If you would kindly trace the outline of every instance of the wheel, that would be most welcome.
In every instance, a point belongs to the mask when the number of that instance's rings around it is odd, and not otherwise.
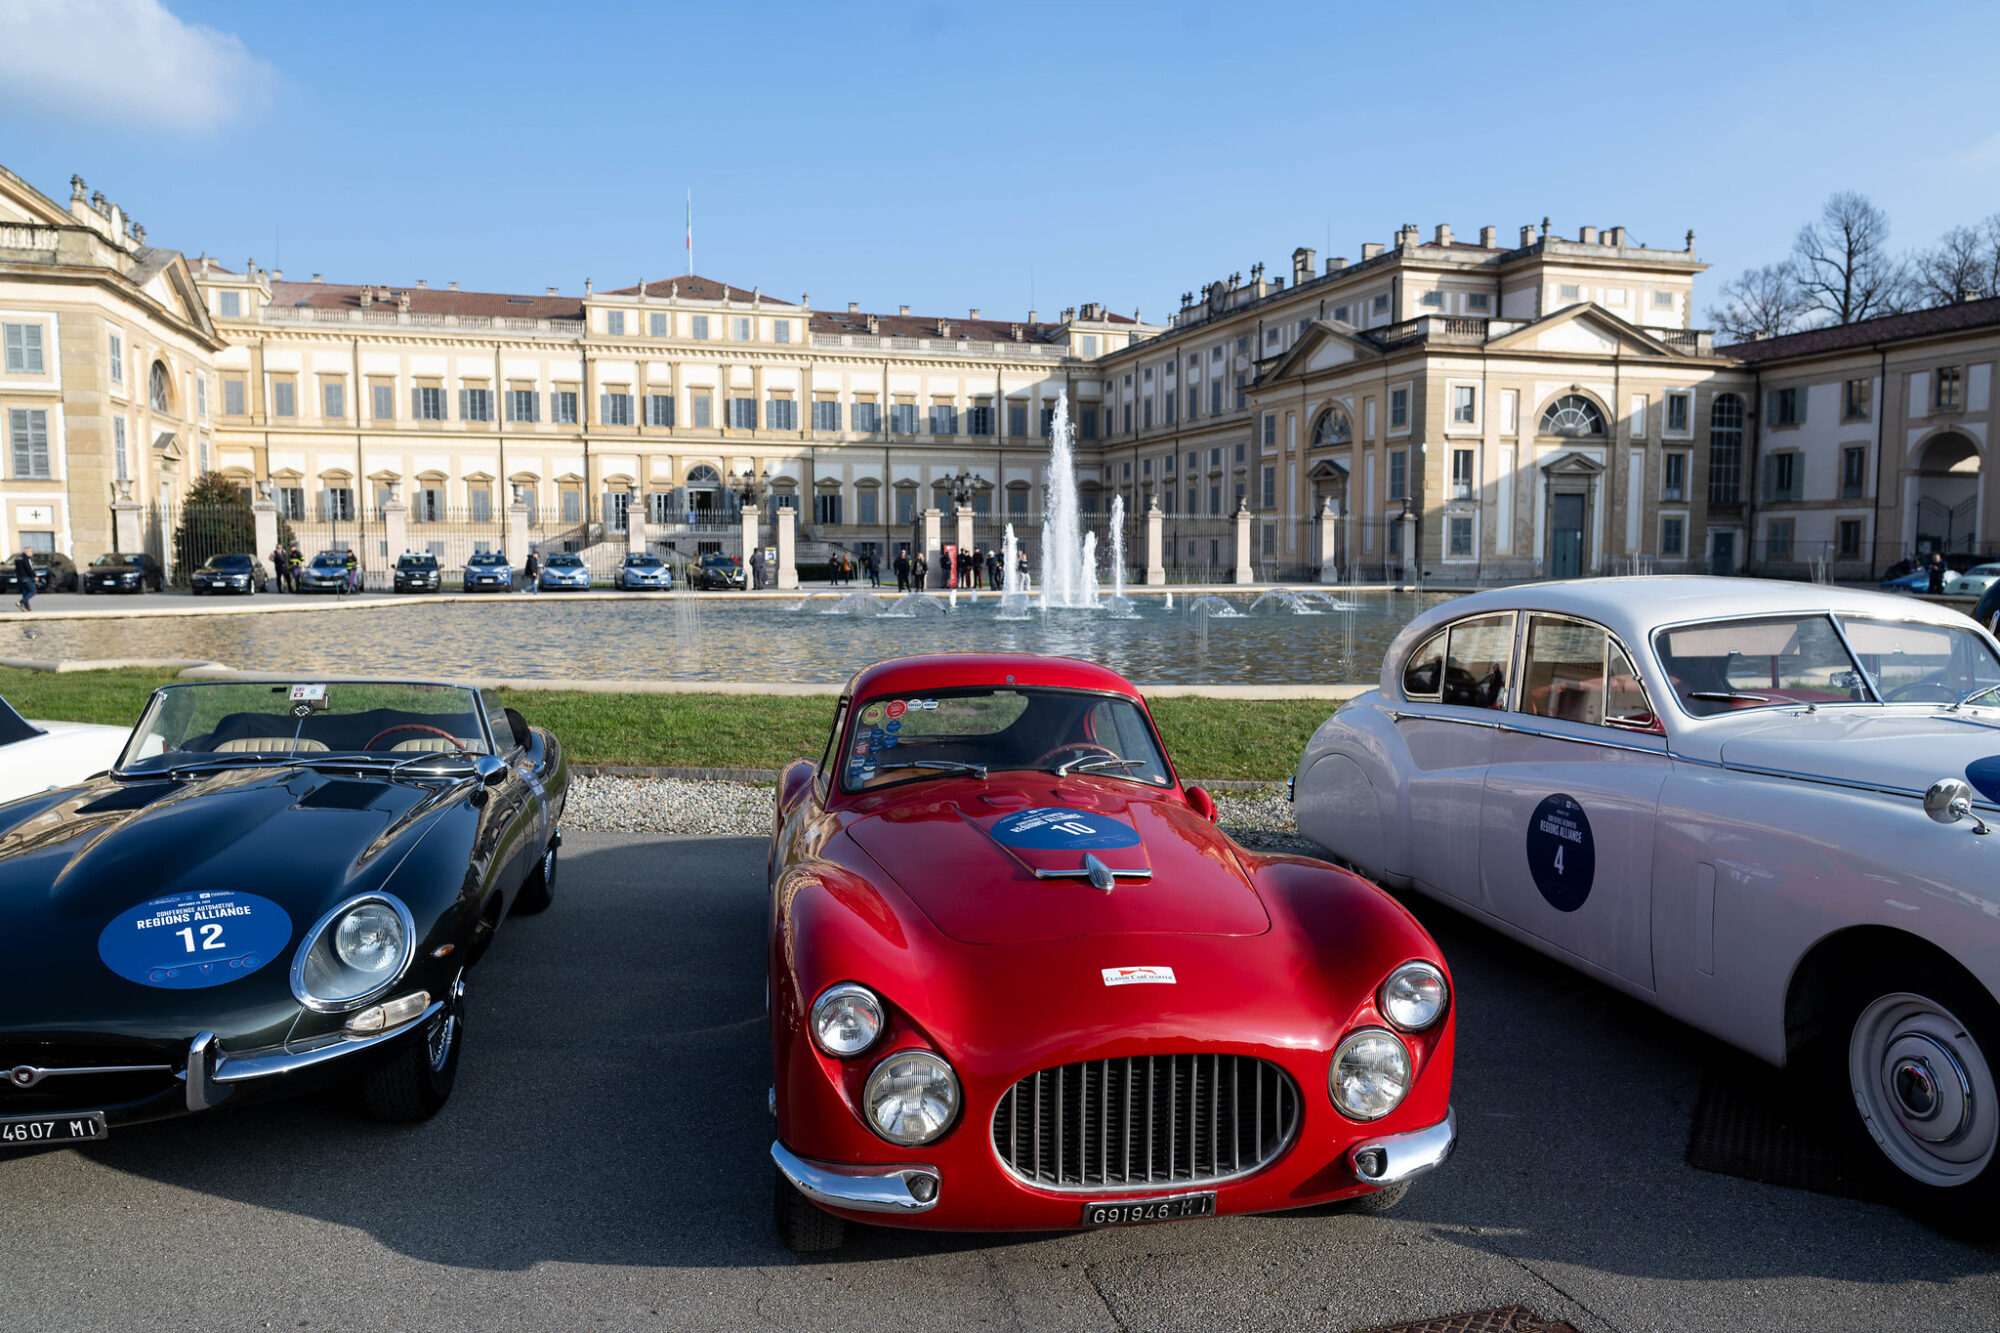
[[[518,893],[511,910],[511,915],[532,915],[544,911],[552,904],[557,886],[559,849],[552,840],[544,851],[537,866]]]
[[[417,1040],[406,1042],[394,1057],[359,1076],[356,1085],[362,1111],[370,1119],[386,1123],[412,1123],[428,1120],[444,1106],[452,1091],[462,1043],[462,986],[454,983],[454,993],[442,1011],[430,1021]]]
[[[1344,1201],[1340,1206],[1343,1211],[1366,1215],[1374,1215],[1389,1212],[1402,1202],[1409,1192],[1412,1182],[1405,1180],[1361,1196]]]
[[[1879,970],[1876,981],[1851,984],[1828,1034],[1827,1062],[1835,1084],[1844,1078],[1850,1133],[1875,1148],[1881,1179],[1891,1195],[1906,1207],[1950,1221],[1988,1217],[2000,1199],[2000,1170],[1993,1165],[2000,1148],[2000,1102],[1989,1052],[2000,1052],[2000,1007],[1974,983],[1926,959],[1902,958]]]
[[[841,1218],[820,1209],[809,1200],[774,1166],[773,1171],[774,1224],[781,1242],[793,1253],[825,1253],[839,1249],[844,1242],[847,1223]]]

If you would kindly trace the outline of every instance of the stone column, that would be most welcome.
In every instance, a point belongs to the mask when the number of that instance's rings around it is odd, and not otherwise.
[[[1339,519],[1333,499],[1328,496],[1318,517],[1319,583],[1331,584],[1339,582],[1338,558],[1338,529]]]
[[[384,526],[385,542],[392,564],[408,547],[407,505],[399,499],[393,498],[382,503],[381,512]]]
[[[1404,523],[1403,538],[1400,544],[1403,551],[1402,572],[1405,581],[1415,582],[1415,576],[1422,570],[1421,553],[1416,548],[1418,513],[1413,509],[1407,509],[1397,521]]]
[[[759,509],[754,505],[745,505],[741,510],[741,555],[747,588],[754,589],[755,571],[751,562],[751,556],[758,548],[760,537]]]
[[[777,553],[776,586],[782,590],[796,589],[800,586],[796,560],[797,512],[796,508],[783,508],[774,514]]]
[[[1163,515],[1156,495],[1150,498],[1145,514],[1145,554],[1144,585],[1149,586],[1163,586],[1166,582],[1166,573],[1163,563]]]
[[[528,524],[528,507],[524,499],[516,499],[508,505],[504,543],[506,556],[510,565],[517,569],[524,568],[529,550]]]
[[[923,511],[923,541],[922,552],[929,569],[927,587],[938,587],[943,585],[943,573],[941,557],[941,511],[934,506]]]
[[[974,516],[970,505],[955,504],[956,533],[955,538],[958,547],[962,573],[959,586],[967,586],[969,582],[969,567],[965,564],[969,560],[974,538]]]
[[[112,504],[112,549],[120,553],[140,553],[144,551],[143,506],[130,498],[133,483],[127,481],[118,483],[118,497]]]
[[[644,494],[633,492],[628,502],[626,542],[627,554],[645,554],[648,549],[646,526],[647,514],[643,504]]]
[[[1240,502],[1235,517],[1235,567],[1232,581],[1239,585],[1255,583],[1255,577],[1251,561],[1252,517],[1247,507],[1247,502]]]
[[[251,503],[255,534],[255,555],[258,560],[267,562],[277,543],[278,525],[277,506],[273,500],[260,498]],[[361,552],[362,559],[366,560],[366,552]]]

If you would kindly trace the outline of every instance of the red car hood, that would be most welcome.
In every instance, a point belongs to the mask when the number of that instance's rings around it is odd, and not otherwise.
[[[945,934],[968,944],[1010,944],[1070,937],[1136,934],[1255,936],[1270,929],[1270,919],[1228,838],[1173,797],[1071,783],[1046,785],[958,791],[859,815],[846,830],[855,843],[887,872]],[[1082,879],[1037,879],[1036,870],[1080,870],[1086,852],[1114,870],[1148,869],[1150,879],[1119,878],[1108,892]],[[1065,836],[1063,826],[1095,828],[1097,835]],[[1064,820],[1060,811],[1080,812],[1082,820]]]

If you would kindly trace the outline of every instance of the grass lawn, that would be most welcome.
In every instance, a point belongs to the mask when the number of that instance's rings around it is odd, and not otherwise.
[[[774,768],[797,756],[820,757],[832,717],[833,697],[613,694],[560,691],[509,691],[505,702],[561,738],[575,763],[639,766]],[[1247,779],[1281,782],[1290,775],[1309,736],[1334,708],[1324,701],[1223,701],[1174,696],[1150,704],[1176,767],[1189,779]],[[175,678],[169,671],[137,669],[49,673],[0,668],[0,694],[25,716],[130,726],[152,689]]]

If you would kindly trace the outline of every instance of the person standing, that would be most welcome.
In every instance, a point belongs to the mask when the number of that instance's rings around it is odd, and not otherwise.
[[[911,566],[911,591],[920,591],[926,587],[929,568],[926,556],[919,552],[914,555]]]
[[[1942,594],[1946,573],[1946,566],[1940,553],[1932,552],[1927,571],[1928,577],[1927,592],[1932,595]]]
[[[764,559],[762,547],[752,549],[749,561],[749,586],[751,590],[761,590],[764,585]]]
[[[1026,552],[1021,552],[1018,557],[1016,570],[1019,588],[1025,593],[1029,587],[1029,567]]]
[[[878,559],[872,550],[864,551],[863,560],[864,570],[871,588],[879,588],[880,584]]]
[[[17,554],[12,563],[12,568],[20,590],[17,606],[23,611],[32,611],[32,602],[37,590],[35,570],[28,552],[24,550]]]
[[[361,588],[360,567],[357,553],[351,548],[346,551],[344,563],[347,574],[346,591],[358,592]]]
[[[538,552],[531,549],[527,555],[524,567],[524,591],[534,593],[538,591],[538,578],[540,570],[540,562]]]
[[[282,592],[290,591],[287,585],[288,564],[286,554],[282,543],[272,549],[269,558],[277,591]]]
[[[899,548],[894,563],[894,567],[897,578],[897,591],[907,593],[910,567],[906,548]]]

